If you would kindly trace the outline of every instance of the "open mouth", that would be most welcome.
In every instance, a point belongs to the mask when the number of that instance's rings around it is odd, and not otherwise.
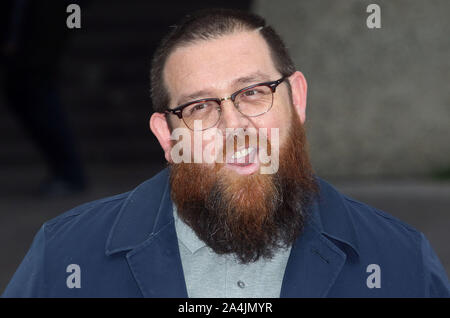
[[[240,174],[249,174],[253,173],[259,169],[259,163],[257,159],[257,152],[258,154],[257,148],[253,147],[249,147],[243,148],[227,156],[226,161],[226,166],[231,169]]]
[[[233,159],[237,159],[235,160],[240,161],[239,159],[248,157],[248,155],[252,153],[255,149],[256,148],[250,147],[246,148],[244,148],[239,151],[237,151],[230,157]]]

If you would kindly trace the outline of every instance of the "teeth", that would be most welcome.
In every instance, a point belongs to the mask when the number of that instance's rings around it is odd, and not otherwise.
[[[253,148],[251,147],[249,147],[236,152],[234,154],[232,157],[232,159],[238,159],[246,156],[253,151]]]

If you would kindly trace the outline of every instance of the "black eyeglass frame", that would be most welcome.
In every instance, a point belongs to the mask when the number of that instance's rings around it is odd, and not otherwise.
[[[167,114],[172,114],[177,115],[178,118],[183,120],[182,110],[187,107],[193,104],[209,101],[215,101],[220,108],[222,102],[229,99],[234,103],[236,98],[241,92],[260,86],[266,86],[270,88],[272,92],[272,94],[275,93],[277,86],[281,84],[284,80],[288,78],[288,76],[284,76],[277,80],[268,82],[264,82],[251,85],[247,87],[240,89],[227,97],[219,98],[207,98],[191,101],[187,103],[178,106],[172,109],[165,110],[164,113]],[[249,117],[256,117],[268,112],[273,107],[273,100],[272,105],[264,112],[260,114],[251,116],[244,114],[242,115]],[[186,126],[191,129],[187,124]],[[240,112],[238,108],[236,109]]]

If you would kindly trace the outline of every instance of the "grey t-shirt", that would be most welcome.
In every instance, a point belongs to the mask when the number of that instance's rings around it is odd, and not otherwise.
[[[200,240],[192,229],[178,217],[175,204],[173,210],[178,241],[188,296],[192,298],[210,297],[215,298],[276,298],[280,296],[281,287],[287,262],[289,257],[291,248],[279,249],[271,260],[266,260],[262,258],[255,262],[247,264],[240,264],[234,255],[219,255],[212,251],[204,242]]]

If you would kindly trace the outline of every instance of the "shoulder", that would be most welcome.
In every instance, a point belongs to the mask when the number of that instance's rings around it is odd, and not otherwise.
[[[340,284],[348,287],[348,282],[356,280],[354,273],[359,273],[356,277],[357,282],[365,282],[367,272],[375,265],[381,275],[383,288],[377,291],[370,289],[370,296],[378,292],[379,296],[442,297],[450,297],[450,286],[444,269],[424,234],[412,226],[381,210],[343,194],[326,181],[319,179],[320,191],[318,203],[320,216],[319,221],[322,228],[322,233],[329,236],[335,244],[341,244],[344,249],[350,245],[357,254],[357,256],[348,260],[347,268],[352,275],[342,276],[348,278]],[[363,285],[357,285],[362,294],[369,291]]]
[[[96,220],[96,223],[103,223],[104,220],[116,216],[121,207],[129,195],[132,191],[88,202],[75,207],[65,212],[54,218],[47,221],[42,225],[46,235],[55,235],[63,228],[71,227],[76,224],[79,225],[84,223],[92,225],[91,221]]]
[[[419,246],[423,234],[412,226],[382,210],[362,202],[342,193],[329,183],[321,179],[320,181],[321,195],[328,203],[327,211],[324,212],[326,218],[325,223],[331,226],[337,222],[342,222],[346,228],[354,228],[359,239],[367,238],[371,240],[376,239],[376,241],[390,240],[394,239],[398,242],[413,247]],[[330,205],[333,205],[332,209]]]
[[[357,226],[360,232],[364,232],[368,235],[373,235],[381,239],[390,240],[394,238],[405,244],[415,247],[419,246],[421,240],[423,235],[418,229],[384,211],[345,195],[342,195],[343,199],[350,214]]]
[[[421,272],[421,248],[423,237],[422,233],[408,224],[381,210],[343,194],[327,182],[321,180],[319,204],[320,210],[320,219],[324,233],[334,238],[341,239],[352,246],[359,256],[360,261],[368,263],[384,264],[384,266],[397,270],[401,268],[408,268],[417,272]]]
[[[126,215],[126,220],[133,220],[136,224],[125,224],[126,234],[133,235],[136,231],[137,225],[145,223],[142,219],[131,213],[125,213],[129,206],[129,212],[143,210],[143,216],[147,216],[154,214],[148,206],[159,206],[161,198],[160,194],[167,178],[167,172],[163,171],[139,185],[131,191],[86,203],[76,207],[44,223],[34,239],[30,249],[11,280],[3,295],[5,297],[47,297],[51,295],[69,295],[70,291],[77,292],[67,288],[66,282],[69,266],[76,265],[80,268],[89,268],[83,275],[95,288],[86,288],[82,290],[83,295],[95,294],[98,290],[97,286],[102,286],[105,280],[112,281],[111,277],[120,273],[126,273],[128,269],[125,258],[107,257],[106,246],[112,230],[120,217]],[[110,292],[122,292],[121,288],[113,291],[105,289],[104,294]],[[131,287],[124,281],[125,286]]]
[[[403,286],[411,292],[419,289],[426,294],[416,294],[431,296],[446,297],[450,296],[450,287],[445,270],[424,234],[417,229],[403,221],[381,210],[343,194],[324,180],[320,180],[322,202],[321,214],[322,222],[326,230],[340,234],[344,233],[345,238],[357,249],[359,257],[359,264],[366,266],[370,264],[375,264],[379,265],[384,274],[385,280],[393,286]]]
[[[365,251],[363,252],[368,263],[371,260],[378,260],[389,269],[396,277],[390,277],[391,281],[400,280],[402,281],[403,286],[410,286],[412,281],[419,282],[423,289],[424,296],[429,297],[450,297],[450,283],[448,279],[446,271],[430,243],[423,233],[410,225],[381,210],[375,208],[346,196],[343,196],[358,226],[358,235]]]
[[[159,203],[160,197],[152,194],[158,194],[165,177],[167,173],[164,170],[156,175],[140,184],[135,188],[127,192],[108,197],[103,198],[82,204],[67,211],[43,224],[43,229],[47,238],[57,237],[72,235],[79,233],[84,234],[87,232],[92,231],[98,235],[104,232],[109,232],[121,210],[125,205],[133,204],[138,193],[145,192],[149,202]]]

